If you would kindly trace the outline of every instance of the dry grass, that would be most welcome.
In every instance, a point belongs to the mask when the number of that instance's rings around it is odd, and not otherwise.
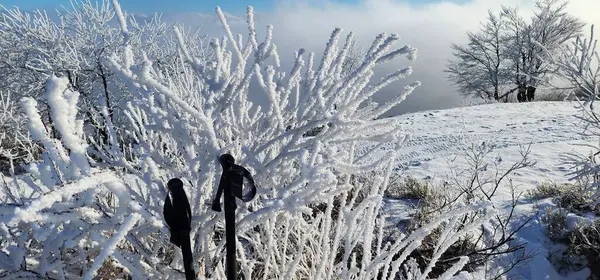
[[[396,175],[391,178],[390,184],[388,188],[385,193],[385,197],[396,199],[412,199],[426,201],[430,201],[436,196],[440,195],[435,187],[426,182],[421,182],[412,177],[407,177],[403,179],[400,175]]]
[[[567,213],[561,209],[555,210],[550,210],[546,212],[544,216],[542,216],[542,221],[546,226],[546,234],[549,238],[555,242],[563,242],[567,241],[568,233],[566,218]]]
[[[597,219],[593,222],[589,224],[580,224],[571,230],[568,229],[566,221],[566,214],[558,209],[550,212],[545,216],[543,222],[547,225],[546,233],[549,238],[555,242],[564,245],[564,249],[555,252],[550,256],[553,264],[558,271],[565,273],[574,271],[578,271],[587,267],[591,270],[591,275],[588,279],[593,280],[600,279],[600,220]]]
[[[132,279],[131,275],[122,268],[121,266],[117,265],[115,261],[111,259],[107,259],[103,264],[97,272],[97,276],[92,279],[97,280],[115,280],[119,279],[130,280]]]
[[[569,228],[567,221],[567,215],[570,213],[589,213],[598,209],[593,209],[588,206],[590,202],[589,197],[582,186],[569,184],[559,185],[551,183],[539,184],[537,188],[529,193],[529,197],[534,198],[553,198],[558,205],[557,209],[548,210],[542,218],[542,222],[546,225],[545,233],[553,242],[564,245],[564,249],[556,252],[551,256],[553,264],[558,270],[565,273],[580,270],[586,267],[591,270],[591,276],[587,279],[600,279],[600,218],[596,217],[592,222],[579,224],[574,228]]]
[[[535,189],[528,192],[527,197],[533,199],[538,199],[553,198],[558,205],[560,207],[572,212],[582,212],[595,211],[598,215],[597,209],[593,209],[588,205],[592,202],[589,198],[588,194],[583,186],[576,184],[558,184],[550,182],[546,182],[538,185]]]
[[[585,258],[587,262],[587,267],[591,269],[591,275],[589,279],[595,280],[596,279],[600,279],[600,220],[596,219],[592,224],[586,225],[581,225],[577,227],[570,233],[569,238],[570,244],[567,253],[569,255],[579,256]]]
[[[559,196],[571,189],[573,185],[567,184],[561,185],[551,182],[543,182],[538,185],[535,189],[528,191],[527,196],[528,198],[537,199],[554,198]]]

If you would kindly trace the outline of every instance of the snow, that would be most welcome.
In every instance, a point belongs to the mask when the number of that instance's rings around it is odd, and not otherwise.
[[[441,179],[448,174],[453,156],[460,155],[462,149],[471,144],[490,143],[496,146],[495,153],[501,156],[504,162],[514,162],[520,158],[519,145],[531,145],[531,159],[538,162],[535,166],[521,170],[513,180],[527,188],[542,182],[552,181],[563,182],[567,181],[569,171],[564,159],[564,153],[574,152],[587,154],[591,148],[580,146],[598,143],[596,137],[579,135],[583,132],[578,118],[580,114],[576,102],[536,102],[524,104],[492,104],[442,110],[413,113],[392,118],[375,121],[376,124],[391,122],[399,122],[404,132],[409,134],[410,138],[400,151],[398,162],[402,164],[400,174],[420,179]],[[364,145],[362,151],[368,150],[373,145]],[[386,153],[386,147],[382,147],[380,154]]]
[[[47,84],[46,99],[49,105],[52,109],[51,114],[55,129],[60,132],[62,137],[62,141],[65,147],[71,151],[71,157],[74,167],[72,177],[76,178],[81,175],[79,171],[85,175],[89,174],[90,167],[86,155],[87,146],[81,138],[83,134],[82,123],[76,119],[78,111],[77,105],[79,97],[79,93],[68,90],[69,80],[65,78],[52,77]]]
[[[443,110],[419,112],[376,121],[374,123],[400,122],[405,132],[409,133],[411,137],[401,151],[398,161],[400,165],[397,170],[400,174],[439,184],[449,179],[453,166],[460,166],[461,149],[471,144],[492,143],[496,147],[494,153],[499,155],[504,162],[511,163],[521,159],[519,145],[531,145],[530,159],[537,164],[517,171],[511,179],[519,191],[525,192],[544,182],[569,182],[569,167],[564,158],[564,153],[588,154],[591,148],[582,145],[597,145],[597,137],[581,135],[582,131],[581,122],[577,116],[581,115],[576,102],[535,102],[518,104],[492,104]],[[586,279],[589,274],[587,269],[567,275],[560,275],[552,266],[548,258],[550,252],[556,248],[545,235],[540,217],[536,217],[517,237],[516,242],[524,242],[528,244],[528,250],[536,251],[536,255],[527,266],[517,268],[512,272],[517,279],[582,279]],[[416,202],[401,201],[386,199],[384,211],[394,222],[405,220],[414,212]],[[535,202],[527,201],[516,207],[517,218],[533,215],[539,205]],[[511,197],[510,192],[507,187],[499,193],[494,202],[501,205],[509,205]],[[569,225],[582,221],[582,217],[571,215],[566,217]],[[363,145],[363,151],[369,150],[373,145]],[[379,154],[383,154],[387,151],[383,146]],[[456,162],[452,163],[452,159],[457,157]]]

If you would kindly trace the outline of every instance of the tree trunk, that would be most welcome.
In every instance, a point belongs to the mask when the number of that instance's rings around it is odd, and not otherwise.
[[[528,102],[532,102],[535,98],[535,93],[537,88],[533,86],[528,86],[527,89],[527,95],[526,93],[527,100]]]
[[[527,100],[527,88],[523,85],[519,85],[517,96],[518,103],[519,102],[526,102]]]
[[[110,93],[108,87],[108,81],[107,77],[108,75],[104,70],[102,65],[99,61],[98,65],[100,73],[100,78],[101,76],[104,91],[105,105],[107,108],[110,119],[112,123],[113,117],[113,109],[112,107]]]

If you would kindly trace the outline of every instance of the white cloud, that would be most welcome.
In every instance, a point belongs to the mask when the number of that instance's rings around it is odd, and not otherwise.
[[[450,44],[464,42],[466,30],[476,30],[480,21],[484,20],[489,9],[499,10],[501,4],[510,6],[519,5],[522,12],[530,13],[533,3],[529,0],[504,0],[500,3],[496,0],[477,0],[463,4],[444,2],[425,5],[416,5],[403,1],[381,0],[367,0],[354,4],[345,4],[332,2],[314,1],[299,2],[290,0],[277,5],[273,12],[257,14],[257,27],[261,32],[266,24],[274,24],[274,37],[287,70],[285,61],[292,57],[293,51],[301,47],[318,54],[322,52],[332,30],[336,27],[342,27],[346,31],[353,31],[367,47],[376,35],[383,32],[399,34],[402,39],[400,44],[408,44],[419,49],[419,57],[413,65],[415,72],[406,82],[417,80],[423,81],[423,86],[416,91],[398,108],[390,113],[394,114],[425,109],[447,108],[459,105],[463,100],[455,91],[451,84],[447,82],[443,70],[447,61],[451,56]],[[588,22],[595,23],[600,29],[600,0],[572,0],[569,8],[570,12]],[[378,96],[383,99],[404,85],[400,82],[381,92]],[[176,19],[190,24],[200,17],[194,16],[184,18],[180,16]],[[204,20],[206,32],[221,31],[213,29],[212,22],[207,24]],[[239,32],[246,33],[245,29],[235,29]],[[380,71],[392,71],[391,67]]]

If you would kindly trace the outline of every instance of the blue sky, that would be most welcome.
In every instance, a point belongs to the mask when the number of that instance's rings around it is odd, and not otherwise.
[[[397,108],[393,109],[389,114],[395,114],[425,110],[455,107],[462,104],[463,98],[455,92],[443,71],[448,59],[452,58],[452,50],[448,47],[452,43],[464,43],[466,39],[465,32],[479,27],[479,22],[485,18],[489,9],[499,10],[501,4],[512,6],[518,5],[530,12],[532,0],[119,0],[124,9],[131,13],[146,13],[161,12],[167,14],[162,20],[182,23],[188,26],[202,25],[206,34],[221,35],[222,29],[216,21],[208,21],[191,13],[200,12],[214,15],[215,6],[221,6],[226,13],[243,14],[246,6],[251,5],[259,12],[263,12],[257,19],[258,33],[264,32],[264,26],[271,23],[275,27],[273,39],[278,46],[282,67],[286,70],[294,61],[293,53],[299,48],[320,53],[331,35],[330,31],[337,27],[343,28],[345,32],[353,31],[362,46],[370,46],[372,38],[382,32],[400,34],[402,44],[408,44],[419,49],[418,59],[412,63],[414,73],[406,82],[420,81],[424,84]],[[600,27],[600,18],[597,13],[600,9],[600,0],[571,0],[568,12]],[[0,4],[11,7],[17,5],[24,10],[57,8],[61,5],[69,6],[69,0],[0,0]],[[407,65],[404,60],[400,60],[386,68],[377,70],[376,76],[403,68]],[[388,88],[378,94],[384,102],[386,96],[396,96],[398,88],[403,85],[404,80],[397,85]],[[279,3],[291,3],[309,3],[318,5],[288,5],[272,10]],[[236,26],[238,32],[246,34],[244,22]],[[326,1],[343,5],[324,6],[329,8],[321,9]],[[369,3],[364,5],[350,5],[365,2]],[[463,5],[455,5],[448,2],[460,3]]]
[[[251,5],[257,10],[267,10],[281,0],[120,0],[122,7],[129,12],[142,13],[163,12],[161,13],[180,12],[210,12],[217,6],[221,6],[223,10],[233,13],[244,11],[246,6]],[[17,6],[23,10],[44,9],[53,9],[62,6],[69,6],[69,0],[0,0],[0,4],[9,7]],[[415,4],[425,4],[434,2],[438,2],[441,0],[398,0],[405,1]],[[337,2],[350,3],[358,2],[361,0],[333,0]]]

